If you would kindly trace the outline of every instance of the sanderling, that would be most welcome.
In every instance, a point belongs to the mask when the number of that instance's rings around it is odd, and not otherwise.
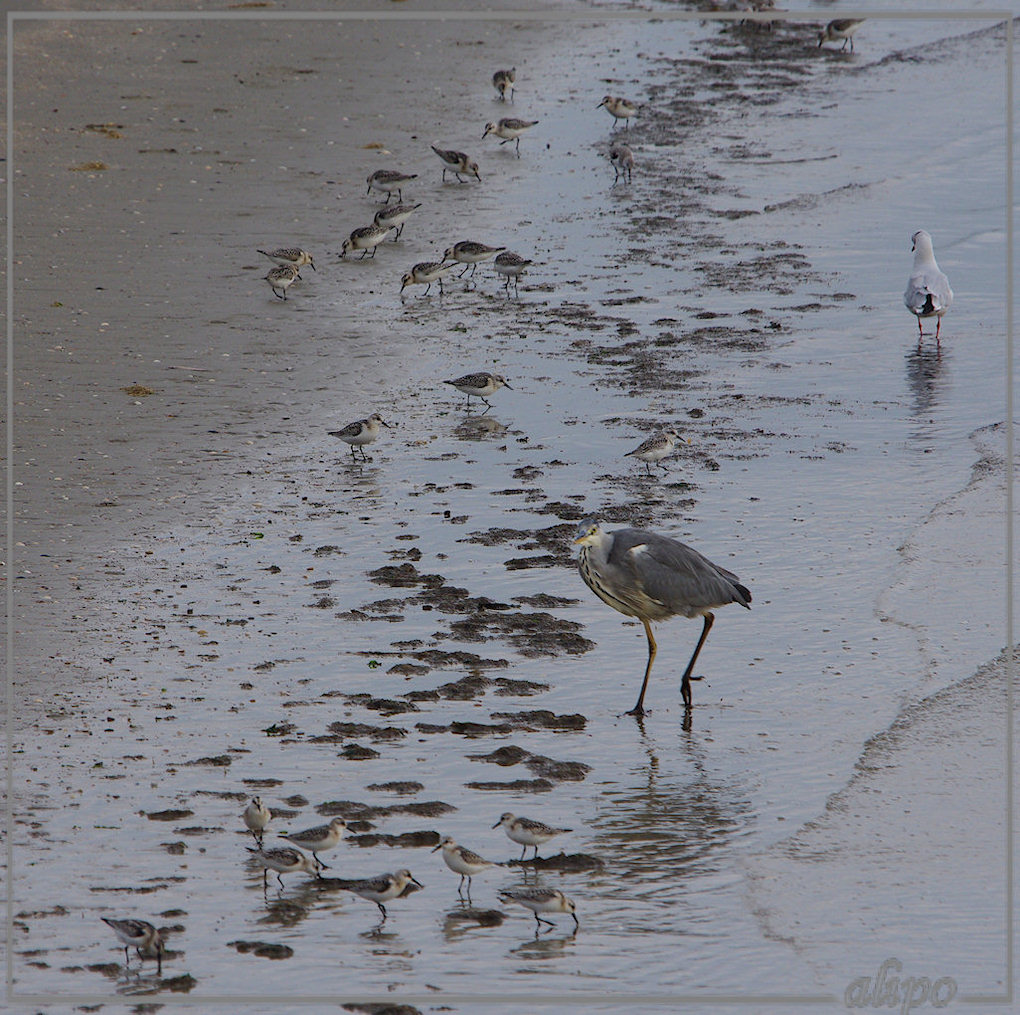
[[[820,33],[818,45],[820,47],[827,41],[834,41],[843,40],[841,51],[845,50],[849,41],[851,54],[854,50],[853,35],[865,19],[836,19],[829,22]]]
[[[606,95],[596,108],[605,107],[613,117],[613,129],[615,130],[618,120],[623,119],[629,129],[629,118],[634,116],[637,111],[637,105],[622,97],[615,97]]]
[[[293,844],[311,852],[313,857],[322,869],[329,869],[327,865],[317,856],[318,852],[334,848],[340,841],[346,826],[346,821],[340,817],[334,817],[329,824],[317,826],[304,830],[286,834],[285,838]]]
[[[635,161],[632,149],[628,145],[618,144],[611,147],[609,153],[609,158],[615,170],[614,184],[619,180],[621,176],[625,178],[627,183],[631,183],[631,176]]]
[[[568,828],[555,828],[538,821],[523,817],[516,816],[506,811],[492,827],[496,828],[502,825],[508,837],[513,841],[523,846],[521,859],[523,860],[528,846],[533,846],[535,851],[533,859],[538,859],[538,847],[557,835],[573,831]]]
[[[388,915],[384,903],[401,896],[409,884],[413,884],[420,888],[424,887],[414,877],[409,870],[403,869],[391,874],[385,874],[374,878],[358,880],[338,879],[324,879],[323,888],[339,888],[350,892],[366,900],[376,903],[385,922]]]
[[[515,291],[517,291],[520,276],[525,273],[526,268],[533,263],[531,259],[525,259],[512,251],[505,251],[494,258],[494,267],[497,272],[505,276],[505,287],[509,293],[510,282],[513,281]]]
[[[667,467],[661,464],[661,460],[672,453],[677,442],[684,439],[674,428],[668,428],[648,438],[633,450],[626,453],[625,457],[632,456],[645,463],[650,473],[650,464],[655,463],[665,471],[669,471]]]
[[[516,79],[516,68],[497,70],[493,75],[492,82],[498,93],[501,101],[506,101],[506,93],[509,88],[511,101],[512,103],[515,91],[514,86]]]
[[[462,277],[470,268],[472,276],[477,269],[477,264],[486,260],[505,250],[503,246],[493,247],[473,241],[466,240],[458,242],[444,252],[444,260],[458,262],[464,264],[466,268],[460,273]]]
[[[516,142],[516,152],[519,158],[519,144],[520,136],[540,121],[529,121],[513,118],[503,118],[496,122],[490,122],[486,124],[483,134],[483,139],[491,133],[501,139],[500,144],[505,144],[512,140]]]
[[[140,959],[155,957],[157,961],[157,975],[161,975],[161,968],[164,946],[161,932],[148,922],[136,919],[119,919],[100,917],[113,930],[120,942],[124,946],[126,966],[129,962],[129,947],[134,946]]]
[[[367,178],[368,194],[373,188],[387,192],[386,204],[396,191],[398,202],[402,202],[402,186],[409,181],[416,178],[418,174],[406,174],[393,170],[380,169],[376,171]]]
[[[281,888],[283,887],[281,873],[294,873],[303,871],[313,874],[317,877],[321,877],[318,862],[298,850],[287,847],[279,847],[266,850],[246,847],[263,869],[264,888],[267,887],[267,879],[268,869],[276,871]]]
[[[374,256],[378,245],[383,242],[388,232],[394,227],[389,225],[383,226],[375,224],[355,229],[343,243],[340,256],[343,260],[349,251],[362,250],[361,257]]]
[[[258,249],[258,253],[263,254],[281,266],[291,265],[299,269],[306,264],[316,271],[311,253],[292,246],[291,248],[280,248],[269,251]]]
[[[934,255],[931,235],[924,230],[919,230],[911,237],[914,256],[912,272],[904,296],[904,304],[918,318],[919,343],[923,334],[921,319],[937,316],[936,339],[938,343],[942,316],[949,308],[954,297],[947,277],[939,268]]]
[[[393,238],[395,242],[401,234],[406,221],[417,208],[421,207],[421,203],[410,205],[397,204],[382,208],[374,215],[374,222],[376,226],[396,230]]]
[[[441,149],[434,144],[430,146],[443,163],[443,172],[442,179],[445,183],[445,175],[448,170],[453,172],[459,183],[464,182],[461,177],[461,173],[474,175],[480,183],[480,178],[477,162],[473,161],[463,152]]]
[[[264,831],[272,817],[272,811],[263,803],[259,797],[254,797],[247,806],[242,816],[246,826],[251,832],[257,844],[261,847]]]
[[[527,887],[518,889],[503,890],[498,893],[501,901],[518,904],[532,911],[536,920],[536,932],[540,929],[540,925],[544,923],[551,927],[555,926],[554,922],[540,918],[538,913],[566,913],[571,915],[575,924],[575,933],[579,926],[575,903],[560,890],[540,887]]]
[[[472,876],[497,864],[487,860],[472,851],[462,846],[458,845],[452,837],[446,836],[431,852],[435,852],[441,849],[445,863],[452,871],[459,874],[461,878],[458,888],[458,894],[460,893],[466,877],[468,894],[470,894]]]
[[[423,296],[427,296],[432,283],[438,280],[441,295],[443,291],[442,276],[446,274],[453,269],[453,264],[443,261],[435,262],[421,262],[413,266],[411,270],[402,276],[401,293],[410,284],[422,284],[427,286]]]
[[[336,437],[350,444],[352,457],[356,457],[355,451],[360,447],[363,460],[368,460],[363,445],[371,443],[377,438],[380,426],[390,427],[378,413],[374,413],[366,419],[353,422],[338,431],[329,431],[327,435]]]
[[[468,396],[468,408],[470,408],[470,398],[474,396],[480,398],[491,409],[491,405],[485,397],[492,394],[501,387],[505,386],[512,389],[508,381],[502,376],[486,372],[477,372],[462,376],[456,379],[443,381],[453,386]]]
[[[287,300],[286,289],[296,280],[302,279],[297,268],[293,265],[283,265],[271,269],[264,278],[270,285],[274,295],[283,300]],[[282,290],[282,296],[277,290]]]

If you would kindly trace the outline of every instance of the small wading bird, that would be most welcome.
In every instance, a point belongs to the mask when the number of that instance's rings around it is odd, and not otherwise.
[[[411,270],[403,275],[401,282],[401,295],[406,287],[413,284],[425,285],[426,289],[422,296],[427,296],[433,282],[438,281],[440,294],[444,293],[442,277],[453,269],[454,264],[443,261],[435,262],[421,262],[414,265]]]
[[[504,145],[512,141],[516,142],[516,155],[520,157],[519,146],[520,136],[540,121],[529,121],[513,118],[503,118],[496,122],[490,122],[486,124],[482,137],[483,139],[491,133],[501,139],[500,144]]]
[[[536,920],[536,934],[541,928],[541,924],[546,924],[551,928],[555,926],[554,922],[540,918],[538,913],[565,913],[572,916],[575,926],[574,933],[579,929],[575,903],[560,890],[538,887],[529,887],[499,891],[499,898],[505,903],[515,903],[532,911]]]
[[[465,847],[458,845],[452,837],[446,836],[431,852],[442,850],[443,858],[449,869],[460,875],[460,882],[458,886],[458,895],[462,890],[466,878],[469,897],[473,875],[477,874],[495,865],[495,863],[487,860]]]
[[[129,965],[129,947],[133,946],[141,960],[153,957],[157,959],[157,975],[161,975],[161,967],[164,950],[164,944],[161,933],[150,923],[136,919],[118,919],[104,917],[100,918],[113,930],[120,942],[124,947],[126,965]]]
[[[668,467],[662,464],[662,460],[672,453],[678,441],[685,440],[674,428],[668,428],[648,438],[632,451],[626,453],[625,457],[632,456],[645,463],[647,471],[651,472],[650,466],[653,462],[668,473]]]
[[[515,90],[514,86],[516,78],[516,68],[509,68],[511,69],[498,70],[493,74],[492,82],[498,93],[501,101],[506,101],[506,93],[509,88],[511,103],[513,100]]]
[[[378,413],[374,413],[368,418],[350,423],[340,430],[327,432],[329,436],[337,437],[350,445],[352,457],[357,457],[355,451],[360,448],[362,459],[367,461],[368,457],[364,449],[364,445],[371,443],[379,436],[380,426],[391,428]]]
[[[529,846],[534,848],[533,859],[538,859],[538,846],[561,834],[572,832],[571,828],[557,828],[529,818],[517,816],[510,812],[504,812],[492,828],[503,826],[507,836],[514,842],[522,845],[522,854],[520,859],[523,860]]]
[[[306,264],[316,271],[311,254],[302,249],[293,247],[291,248],[279,248],[269,251],[259,249],[258,252],[266,256],[280,266],[291,265],[299,269]]]
[[[328,869],[328,865],[321,861],[318,852],[334,848],[341,840],[343,833],[346,828],[346,821],[340,817],[334,817],[329,823],[304,830],[287,834],[285,838],[293,844],[311,852],[314,859],[322,869]]]
[[[515,293],[518,293],[519,277],[526,273],[527,267],[533,263],[531,259],[526,259],[511,251],[504,251],[496,256],[494,260],[494,270],[505,277],[504,287],[508,296],[511,282],[513,283]]]
[[[425,887],[414,878],[409,870],[404,869],[391,874],[385,874],[375,878],[358,880],[346,879],[321,879],[319,887],[323,889],[339,889],[349,891],[365,900],[375,902],[381,912],[384,923],[388,915],[384,903],[402,896],[409,884],[414,884],[419,889]]]
[[[472,396],[477,397],[485,403],[487,407],[492,408],[486,397],[491,395],[501,387],[505,386],[513,390],[510,384],[504,377],[486,372],[477,372],[443,382],[453,386],[462,393],[467,394],[467,407],[470,408],[470,400]]]
[[[260,847],[256,849],[247,846],[248,852],[253,853],[253,858],[262,866],[264,889],[267,889],[267,878],[268,870],[272,869],[277,875],[279,884],[283,889],[282,873],[295,873],[303,871],[321,878],[319,871],[319,864],[313,859],[296,849],[284,847],[264,850]]]
[[[935,316],[937,320],[935,337],[938,344],[942,316],[948,311],[953,299],[953,294],[946,276],[939,268],[934,256],[931,236],[925,230],[919,230],[912,235],[912,250],[914,254],[913,268],[904,296],[905,306],[918,318],[919,344],[923,333],[921,319]]]
[[[853,35],[865,19],[836,19],[829,22],[821,32],[818,44],[819,49],[827,41],[833,41],[844,40],[840,51],[845,50],[849,41],[851,54],[854,50]]]
[[[628,145],[618,144],[610,148],[609,158],[615,170],[614,185],[622,176],[630,185],[635,159],[632,149]]]
[[[664,620],[674,616],[703,617],[702,633],[681,680],[681,691],[686,709],[692,705],[690,681],[702,678],[692,676],[694,664],[714,622],[712,610],[734,602],[750,610],[751,593],[734,574],[714,564],[696,550],[670,538],[642,529],[626,528],[607,533],[591,518],[580,522],[574,542],[580,549],[578,564],[581,577],[597,596],[620,613],[642,620],[648,643],[648,660],[637,703],[629,713],[638,717],[644,714],[643,702],[657,648],[650,622]]]
[[[261,847],[264,831],[272,817],[271,810],[263,804],[259,797],[254,797],[248,805],[242,815],[245,824],[253,836],[257,845]]]
[[[459,174],[473,175],[480,183],[479,165],[462,152],[454,150],[444,150],[434,145],[430,146],[443,163],[443,170],[442,179],[444,183],[447,171],[453,172],[459,184],[464,182]]]
[[[417,178],[417,174],[405,174],[398,171],[381,169],[376,171],[367,178],[368,189],[366,193],[370,193],[372,189],[384,191],[387,195],[386,201],[387,205],[395,190],[398,202],[402,202],[402,186],[411,180]]]
[[[395,243],[400,236],[406,221],[417,208],[421,207],[421,202],[413,205],[406,205],[400,204],[384,207],[376,213],[373,220],[376,226],[383,227],[396,230],[393,239]]]
[[[613,117],[613,131],[617,128],[617,120],[623,119],[629,130],[629,119],[637,113],[637,105],[622,97],[615,97],[606,95],[596,108],[600,108],[604,106]]]
[[[360,249],[362,259],[368,256],[374,257],[378,245],[382,243],[388,233],[393,226],[387,225],[383,226],[375,224],[355,229],[343,243],[340,255],[341,259],[345,259],[348,253]]]
[[[274,295],[283,300],[287,300],[286,289],[297,280],[301,280],[297,266],[287,264],[270,269],[264,278],[270,285]],[[282,290],[282,295],[277,290]]]
[[[463,277],[469,270],[473,276],[476,271],[478,264],[497,255],[506,249],[505,247],[494,247],[470,240],[456,242],[453,246],[446,249],[443,256],[445,261],[451,261],[461,263],[465,265],[464,269],[459,273],[459,277]]]

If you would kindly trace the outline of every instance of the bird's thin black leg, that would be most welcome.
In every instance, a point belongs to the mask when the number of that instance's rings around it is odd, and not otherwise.
[[[527,846],[526,844],[522,846],[522,855],[520,859],[522,861],[524,860],[526,852]]]
[[[702,647],[714,622],[714,613],[704,613],[704,624],[702,632],[691,658],[681,680],[681,691],[686,709],[691,708],[692,700],[690,685],[691,680],[698,680],[702,677],[692,677],[692,670]]]
[[[646,620],[642,619],[646,634],[648,643],[649,653],[644,678],[636,705],[627,714],[638,716],[644,715],[643,702],[652,667],[657,651],[657,647],[649,622]]]
[[[277,872],[278,881],[281,889],[282,890],[284,886],[280,872]]]
[[[384,923],[387,918],[387,913],[386,909],[381,902],[378,902],[377,905],[382,914]]]

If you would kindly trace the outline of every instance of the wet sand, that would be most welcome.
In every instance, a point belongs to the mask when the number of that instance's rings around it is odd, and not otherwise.
[[[16,623],[20,813],[18,849],[33,857],[17,888],[18,982],[38,993],[246,993],[255,967],[281,992],[301,989],[341,952],[344,991],[412,999],[476,994],[478,961],[494,962],[494,985],[583,998],[634,990],[678,943],[692,959],[659,980],[666,994],[819,992],[831,997],[907,931],[896,924],[875,944],[865,922],[828,935],[831,909],[853,904],[860,844],[888,832],[882,884],[899,886],[913,839],[876,809],[857,828],[816,816],[868,792],[869,758],[890,751],[887,801],[917,792],[917,774],[958,756],[930,717],[967,710],[967,728],[986,728],[1002,625],[941,637],[956,600],[930,596],[956,516],[983,533],[1003,466],[968,437],[999,418],[976,403],[987,382],[970,341],[994,350],[996,289],[969,276],[938,359],[928,345],[911,358],[911,320],[881,295],[883,271],[864,229],[908,191],[881,145],[838,199],[826,173],[845,179],[847,150],[807,130],[795,139],[813,154],[766,186],[761,166],[781,162],[784,116],[836,95],[866,111],[910,59],[877,64],[865,83],[852,63],[828,56],[837,85],[819,79],[809,26],[711,34],[705,26],[629,29],[627,55],[612,52],[619,27],[514,25],[520,85],[513,108],[497,103],[486,79],[509,43],[500,24],[281,26],[147,23],[38,30],[18,64],[16,260]],[[644,641],[580,585],[568,539],[578,519],[594,508],[610,523],[638,521],[689,540],[752,583],[756,607],[749,618],[721,615],[708,647],[693,728],[684,728],[673,674],[695,632],[680,620],[663,628],[647,731],[620,716],[636,689]],[[465,929],[452,874],[425,851],[449,833],[484,854],[513,848],[487,827],[507,808],[577,827],[552,873],[583,903],[584,936],[531,939],[518,912],[489,940]],[[411,865],[427,892],[395,904],[387,934],[370,936],[373,906],[299,882],[263,900],[259,876],[245,867],[240,809],[253,792],[271,800],[279,831],[344,815],[352,834],[329,858],[348,877]],[[514,300],[490,273],[444,297],[399,300],[399,274],[467,233],[536,257]],[[399,241],[362,263],[336,259],[342,237],[379,207],[363,190],[368,171],[392,163],[420,173],[413,199],[424,201]],[[129,979],[92,924],[115,908],[173,927],[164,981]],[[648,94],[632,135],[642,157],[633,189],[612,188],[605,111],[579,118],[593,88]],[[621,456],[658,424],[679,417],[693,441],[663,478],[648,479]],[[317,266],[279,302],[269,293],[257,247],[295,242],[315,251]],[[513,380],[486,416],[466,415],[441,380],[496,365]],[[395,424],[360,467],[324,432],[375,409]],[[971,262],[996,263],[994,227],[968,235],[947,215],[960,250],[940,259],[955,281]],[[481,123],[504,114],[540,119],[518,158],[481,137]],[[433,139],[478,156],[484,184],[442,184]],[[782,904],[784,888],[818,878],[821,912],[793,919]],[[960,793],[991,763],[994,737],[958,769]],[[989,40],[940,50],[944,66],[996,50]],[[998,544],[992,536],[969,547],[967,559],[995,571]],[[477,88],[463,89],[444,73],[452,46]],[[97,877],[68,842],[117,859]],[[968,837],[963,826],[931,850],[948,864]],[[934,977],[939,937],[909,956]],[[84,43],[93,55],[88,89],[72,87]],[[558,94],[544,95],[561,52],[589,54],[559,69]],[[931,169],[940,186],[959,194],[951,159]],[[485,910],[514,867],[475,893]],[[942,782],[918,809],[943,815]],[[989,487],[970,483],[976,457],[986,461]],[[995,954],[996,941],[974,938],[974,956]],[[398,54],[380,75],[375,47]],[[838,223],[853,239],[834,257]],[[809,579],[788,566],[795,545]],[[971,822],[995,818],[978,800]],[[938,559],[936,575],[911,563]],[[995,869],[994,850],[973,869]]]

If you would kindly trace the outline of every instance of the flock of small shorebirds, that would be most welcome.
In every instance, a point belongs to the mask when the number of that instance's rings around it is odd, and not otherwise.
[[[637,704],[630,714],[643,716],[643,701],[656,649],[649,622],[674,616],[703,617],[705,627],[681,681],[685,706],[691,707],[689,680],[699,680],[691,672],[714,618],[711,610],[734,602],[749,609],[751,594],[732,573],[716,565],[691,548],[667,537],[631,527],[607,534],[591,519],[583,520],[573,542],[580,545],[579,573],[597,596],[620,613],[643,620],[650,652]],[[262,836],[272,817],[271,810],[256,796],[243,811],[243,821],[256,840],[256,849],[248,849],[262,869],[265,890],[269,871],[275,871],[281,888],[283,873],[312,873],[321,887],[348,891],[378,906],[384,924],[387,917],[386,903],[423,887],[407,869],[359,880],[322,877],[319,853],[334,848],[341,841],[347,822],[337,816],[328,824],[284,835],[291,846],[264,849]],[[937,317],[935,336],[938,343],[941,319],[954,299],[947,277],[937,267],[930,235],[922,229],[912,235],[913,266],[903,303],[918,320],[919,343],[923,335],[922,319]],[[402,286],[435,282],[458,262],[473,268],[492,256],[499,271],[515,281],[530,262],[502,248],[464,241],[446,250],[443,261],[418,264],[404,276]],[[368,178],[369,187],[398,195],[398,205],[379,211],[373,227],[354,231],[344,244],[341,256],[359,248],[365,257],[393,229],[399,230],[418,205],[403,206],[400,187],[415,176],[381,169]],[[538,933],[555,925],[538,914],[570,914],[579,929],[575,903],[558,888],[526,887],[499,891],[499,899],[532,910]],[[104,918],[124,947],[126,963],[132,946],[141,959],[156,958],[160,974],[165,945],[162,933],[145,920]],[[571,831],[507,812],[495,823],[526,853],[556,836]],[[466,885],[469,902],[472,877],[501,863],[485,859],[446,836],[436,847],[450,870],[460,875],[459,896]],[[265,279],[285,292],[305,263],[315,268],[310,254],[296,247],[262,252],[280,264]],[[510,383],[500,375],[479,371],[446,382],[470,398],[475,396],[491,407],[486,397]],[[352,456],[376,439],[384,422],[377,413],[329,434],[350,443]],[[682,435],[669,427],[627,453],[650,466],[671,454]],[[819,43],[841,40],[853,50],[853,35],[864,19],[836,19],[820,33]],[[486,125],[484,137],[491,133],[507,142],[518,139],[537,122],[506,118]],[[433,148],[448,170],[478,176],[478,166],[463,153]],[[598,106],[606,108],[617,122],[635,116],[639,106],[621,97],[605,96]],[[610,154],[618,176],[629,180],[634,161],[630,147],[616,144]],[[513,99],[516,71],[498,70],[492,79],[501,100]]]
[[[283,835],[291,846],[264,848],[263,835],[274,815],[259,797],[254,797],[241,815],[257,846],[247,848],[263,871],[263,889],[267,891],[269,870],[274,872],[282,889],[282,874],[311,873],[321,890],[343,890],[376,904],[381,915],[378,931],[389,917],[385,903],[405,896],[425,887],[406,869],[366,879],[323,878],[321,871],[329,867],[318,854],[334,848],[340,843],[347,825],[343,818],[335,817],[329,823]],[[498,891],[500,901],[519,905],[532,912],[536,921],[536,934],[551,931],[556,924],[538,914],[569,914],[574,920],[573,934],[579,929],[575,903],[560,890],[546,887],[527,886]],[[130,965],[129,949],[134,947],[140,960],[156,959],[157,975],[161,975],[165,946],[164,932],[144,920],[101,917],[111,928],[124,948],[126,965]],[[469,903],[472,878],[488,869],[505,865],[504,861],[488,861],[447,836],[431,852],[440,851],[448,868],[460,876],[457,895]],[[512,841],[522,846],[521,861],[530,846],[535,849],[532,859],[538,859],[538,847],[556,836],[572,831],[506,812],[492,827],[502,827]]]

